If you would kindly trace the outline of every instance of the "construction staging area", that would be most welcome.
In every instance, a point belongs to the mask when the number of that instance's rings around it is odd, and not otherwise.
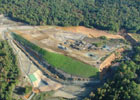
[[[92,38],[88,33],[86,34],[77,32],[73,32],[69,30],[64,29],[54,26],[38,26],[31,29],[20,29],[12,30],[13,32],[22,36],[26,39],[39,46],[51,52],[54,52],[62,54],[68,56],[72,57],[79,60],[83,62],[91,65],[97,67],[101,64],[103,58],[110,54],[112,52],[121,47],[125,46],[125,44],[123,40],[123,37],[116,35],[112,35],[111,33],[111,36],[104,33],[101,35],[98,36],[100,37],[94,37],[92,34]],[[104,34],[106,35],[107,40],[103,40],[99,38],[103,36],[104,36]],[[85,31],[86,33],[86,28]],[[78,26],[77,28],[79,28]],[[81,30],[81,27],[80,28]]]
[[[38,91],[41,92],[50,91],[54,91],[54,95],[53,93],[52,97],[72,98],[77,98],[75,97],[80,96],[82,97],[86,95],[92,90],[91,86],[84,86],[84,84],[88,82],[82,81],[75,81],[74,85],[73,83],[72,85],[71,82],[65,82],[67,81],[61,82],[59,82],[51,79],[45,75],[44,74],[32,60],[17,46],[16,45],[13,41],[12,37],[11,36],[11,30],[13,30],[12,33],[15,29],[24,30],[32,30],[37,27],[30,26],[24,25],[23,25],[20,23],[15,22],[10,20],[7,18],[3,16],[0,16],[2,20],[3,19],[7,22],[5,25],[5,23],[1,21],[0,24],[1,24],[0,29],[0,35],[1,39],[7,40],[17,56],[18,61],[20,70],[21,70],[21,76],[19,84],[16,86],[19,87],[31,86],[33,87],[33,91],[32,94],[25,96],[28,97],[30,100]],[[13,94],[15,98],[19,98],[23,96],[19,96],[15,94]],[[98,81],[94,83],[99,83]],[[86,94],[85,92],[86,90]],[[67,84],[68,83],[70,84]]]
[[[84,77],[81,81],[79,78],[75,80],[74,79],[72,84],[65,81],[58,81],[56,75],[52,78],[48,76],[44,72],[44,71],[37,66],[44,66],[39,63],[41,61],[33,61],[37,59],[31,59],[32,54],[28,52],[29,53],[26,53],[22,49],[24,49],[23,45],[20,45],[20,43],[17,45],[11,34],[14,33],[19,35],[26,39],[32,43],[42,48],[47,51],[58,54],[70,57],[71,58],[79,61],[92,67],[96,67],[99,71],[102,71],[106,66],[107,68],[116,57],[116,53],[120,53],[124,51],[123,47],[127,46],[128,45],[123,37],[119,35],[108,34],[107,32],[86,28],[81,26],[77,27],[68,27],[46,26],[29,26],[22,23],[12,21],[9,19],[1,15],[0,18],[0,30],[1,38],[8,40],[9,43],[13,49],[18,58],[18,61],[21,72],[23,77],[21,81],[18,85],[23,87],[30,84],[33,88],[33,96],[35,92],[34,90],[36,89],[40,92],[53,91],[55,91],[53,95],[54,97],[75,98],[78,96],[82,96],[86,95],[85,91],[89,91],[87,93],[92,90],[90,86],[85,86],[85,82],[86,83],[90,82],[90,80],[84,80]],[[97,84],[100,82],[98,81],[97,81],[92,82]],[[22,48],[18,47],[19,44]],[[61,69],[59,72],[61,73]],[[53,78],[56,78],[56,80],[54,79]],[[71,73],[70,76],[72,76]]]
[[[118,35],[108,34],[107,32],[96,30],[94,30],[79,26],[80,27],[67,27],[65,28],[53,26],[24,26],[20,23],[16,23],[7,19],[1,16],[3,18],[0,18],[4,20],[0,21],[5,25],[5,22],[2,21],[6,21],[6,25],[11,26],[11,23],[13,27],[8,27],[11,31],[22,36],[26,39],[39,46],[51,52],[54,52],[62,54],[79,60],[83,62],[99,68],[99,66],[102,62],[102,59],[107,56],[114,51],[121,47],[125,46],[125,44],[123,40],[124,39],[122,36]],[[103,36],[104,36],[108,39],[107,40],[103,40],[99,38]]]

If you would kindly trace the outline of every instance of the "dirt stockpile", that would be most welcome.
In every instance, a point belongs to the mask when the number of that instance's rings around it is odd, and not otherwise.
[[[110,34],[104,31],[99,30],[95,29],[92,29],[81,26],[76,26],[78,27],[57,27],[57,29],[65,30],[66,31],[70,31],[76,33],[80,33],[88,35],[90,37],[95,37],[106,36],[107,38],[120,39],[124,39],[122,36],[118,35]]]

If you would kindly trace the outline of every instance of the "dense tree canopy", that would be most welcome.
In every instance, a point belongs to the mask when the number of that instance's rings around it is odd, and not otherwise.
[[[26,22],[33,25],[44,25],[48,24],[50,25],[69,26],[73,26],[82,25],[88,27],[94,27],[100,29],[110,30],[117,31],[124,29],[128,31],[129,32],[140,32],[140,0],[0,0],[0,13],[3,13],[7,15],[16,20],[18,20]]]
[[[15,55],[13,54],[12,47],[11,49],[6,41],[2,41],[1,43],[0,41],[0,100],[14,100],[12,96],[13,92],[18,81],[19,74],[19,70],[17,66],[16,59]]]

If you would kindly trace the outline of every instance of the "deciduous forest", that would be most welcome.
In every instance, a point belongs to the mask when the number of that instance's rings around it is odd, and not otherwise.
[[[13,92],[17,83],[18,83],[19,73],[19,69],[18,69],[15,55],[13,53],[12,48],[10,48],[7,41],[1,41],[0,44],[0,100],[14,100],[12,96],[13,96]]]
[[[116,31],[117,32],[122,29],[128,32],[137,33],[135,32],[140,33],[140,1],[138,0],[0,0],[0,13],[8,16],[17,21],[22,21],[32,25],[49,25],[70,26],[76,26],[80,25],[92,28],[96,28],[104,30]]]

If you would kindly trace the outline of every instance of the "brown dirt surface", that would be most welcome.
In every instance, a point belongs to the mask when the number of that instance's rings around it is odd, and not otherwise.
[[[26,95],[25,94],[24,98],[27,99],[29,98],[31,94],[30,93]]]
[[[23,34],[25,33],[17,30],[12,30],[12,32],[16,32],[15,33],[22,36],[28,40],[32,40],[33,38],[28,34]]]
[[[31,30],[21,30],[19,29],[12,31],[18,34],[35,44],[41,47],[42,48],[46,49],[48,51],[57,53],[66,55],[67,56],[68,56],[81,61],[87,64],[98,67],[100,66],[96,63],[101,61],[100,60],[100,59],[105,56],[109,54],[113,51],[102,50],[93,50],[89,51],[86,49],[82,49],[88,47],[80,47],[82,48],[79,52],[79,50],[72,49],[70,46],[71,42],[73,45],[75,41],[76,40],[79,39],[82,41],[82,37],[86,37],[88,36],[91,38],[95,37],[105,36],[108,38],[120,39],[124,37],[121,37],[123,36],[110,34],[104,31],[93,29],[87,28],[82,26],[72,27],[67,27],[49,26],[36,26],[36,28],[34,28]],[[57,47],[61,43],[65,48],[66,46],[67,50],[63,50]],[[97,56],[94,59],[88,56],[88,53],[92,53]],[[68,40],[71,41],[66,44],[63,43],[66,41]],[[118,49],[115,47],[112,47],[111,50],[113,50],[114,48]],[[88,43],[89,42],[86,42],[86,46]],[[76,39],[74,40],[70,40],[72,39]]]
[[[120,39],[125,39],[123,37],[119,35],[115,35],[110,33],[105,32],[105,31],[94,29],[87,28],[82,26],[78,26],[76,27],[55,27],[58,29],[66,31],[70,31],[76,33],[80,33],[88,35],[90,37],[95,37],[106,36],[107,38]]]
[[[99,68],[101,68],[99,70],[101,71],[105,68],[107,68],[111,65],[112,61],[113,61],[117,58],[121,56],[119,55],[114,54],[116,53],[120,53],[124,51],[124,48],[118,48],[120,49],[116,50],[117,51],[113,53],[102,62]]]

